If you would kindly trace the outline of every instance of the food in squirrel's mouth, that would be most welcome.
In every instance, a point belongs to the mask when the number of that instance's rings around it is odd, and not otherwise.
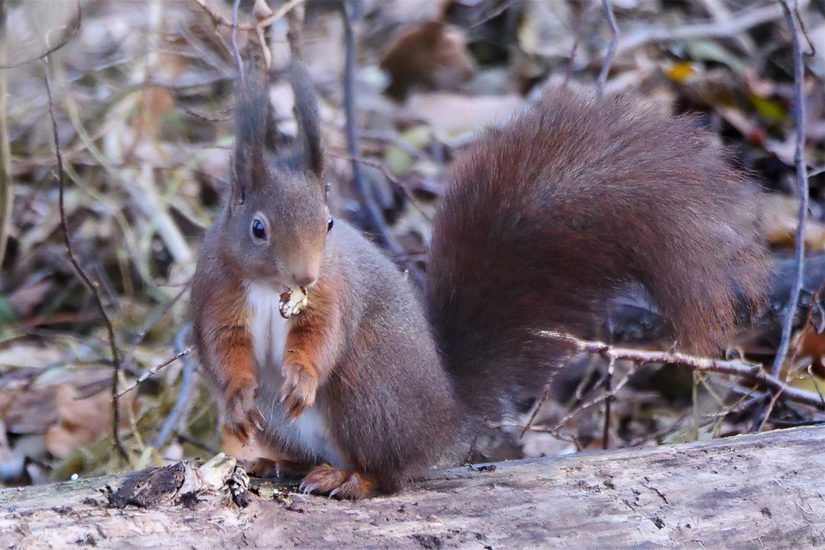
[[[302,312],[308,304],[308,296],[304,287],[300,287],[296,289],[287,288],[280,294],[279,307],[279,311],[282,317],[287,319]]]

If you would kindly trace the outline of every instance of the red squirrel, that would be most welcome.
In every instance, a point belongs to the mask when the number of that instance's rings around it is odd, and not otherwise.
[[[604,315],[604,305],[627,281],[642,283],[670,323],[677,348],[692,351],[719,350],[735,324],[735,291],[758,304],[768,273],[765,248],[755,235],[756,191],[728,161],[723,150],[693,116],[669,116],[637,99],[603,98],[569,90],[550,91],[499,129],[489,130],[454,161],[435,217],[423,297],[375,244],[346,222],[329,217],[316,93],[297,64],[291,71],[299,133],[293,145],[272,150],[272,126],[266,80],[251,69],[236,91],[236,137],[229,198],[205,239],[192,286],[192,311],[198,350],[207,378],[221,391],[226,428],[244,441],[252,437],[271,451],[269,464],[281,472],[303,475],[302,491],[352,499],[400,490],[404,482],[461,446],[489,419],[496,419],[515,392],[538,391],[572,351],[568,343],[540,335],[545,329],[585,336]],[[279,311],[298,289],[306,292],[304,310],[285,318]]]

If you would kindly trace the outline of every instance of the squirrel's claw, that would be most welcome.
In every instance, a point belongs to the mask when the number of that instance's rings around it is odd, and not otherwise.
[[[315,467],[306,475],[299,486],[299,490],[305,494],[313,494],[326,495],[331,498],[342,499],[350,499],[354,500],[367,497],[375,493],[376,483],[372,477],[362,472],[343,469],[324,464]]]
[[[305,480],[300,483],[299,487],[299,491],[304,494],[310,494],[319,488],[316,484],[307,483]]]

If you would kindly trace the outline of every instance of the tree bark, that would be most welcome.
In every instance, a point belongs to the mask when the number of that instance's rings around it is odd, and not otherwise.
[[[808,547],[825,545],[825,456],[825,427],[808,427],[723,439],[705,443],[584,454],[496,464],[494,468],[460,468],[438,472],[397,495],[356,502],[341,502],[320,497],[280,493],[278,487],[264,480],[253,480],[245,508],[233,503],[245,501],[243,474],[234,469],[234,461],[224,460],[217,469],[185,463],[135,474],[0,491],[0,546],[22,548],[62,547],[68,544],[88,544],[106,548],[159,547],[173,548],[286,547],[493,548],[562,546],[572,548],[661,546],[716,547]],[[127,485],[120,493],[106,490]]]

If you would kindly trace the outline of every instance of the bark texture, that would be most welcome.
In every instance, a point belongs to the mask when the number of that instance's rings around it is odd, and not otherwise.
[[[230,460],[219,461],[211,467],[182,463],[159,470],[43,486],[0,491],[0,546],[23,548],[60,547],[81,543],[106,548],[336,547],[347,546],[386,548],[514,548],[543,546],[586,547],[761,547],[775,548],[825,546],[825,427],[791,429],[695,444],[587,454],[442,471],[397,495],[358,502],[340,502],[319,497],[289,494],[269,482],[252,480],[249,493],[244,492],[245,476]]]

